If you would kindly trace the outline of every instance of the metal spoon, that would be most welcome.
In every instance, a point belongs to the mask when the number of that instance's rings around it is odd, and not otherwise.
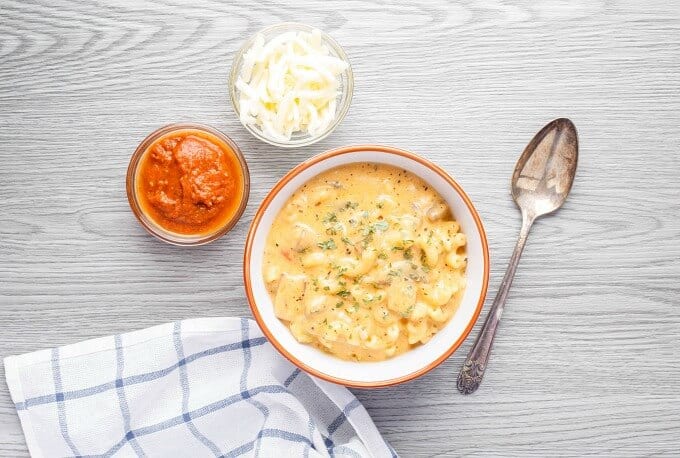
[[[536,218],[554,211],[563,205],[571,188],[575,174],[578,156],[578,142],[576,128],[569,119],[561,118],[552,121],[539,131],[524,150],[517,163],[512,178],[512,197],[521,211],[523,220],[520,234],[505,275],[483,326],[466,359],[458,377],[457,386],[459,391],[464,394],[473,393],[479,387],[488,362],[492,345],[501,317],[512,281],[530,230]]]

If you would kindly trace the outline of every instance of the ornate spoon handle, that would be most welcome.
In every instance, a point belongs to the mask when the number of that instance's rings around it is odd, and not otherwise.
[[[510,287],[530,230],[536,216],[523,213],[523,224],[516,245],[504,277],[481,330],[470,351],[458,376],[457,385],[459,391],[463,394],[471,394],[479,387],[485,371],[496,332],[503,312]]]

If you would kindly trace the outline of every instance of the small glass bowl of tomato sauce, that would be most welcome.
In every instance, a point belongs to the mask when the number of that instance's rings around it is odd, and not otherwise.
[[[151,234],[168,243],[186,246],[201,245],[214,241],[229,231],[241,217],[248,201],[250,185],[248,166],[239,148],[228,136],[209,126],[193,123],[179,123],[165,126],[153,132],[142,141],[133,154],[127,171],[126,186],[129,203],[134,214],[144,228]]]

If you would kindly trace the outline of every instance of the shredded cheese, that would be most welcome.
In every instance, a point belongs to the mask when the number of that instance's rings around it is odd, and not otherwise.
[[[266,42],[262,34],[257,35],[251,48],[244,54],[243,63],[236,84],[240,117],[243,124],[259,127],[266,136],[278,141],[289,141],[294,132],[304,132],[314,136],[323,132],[335,118],[340,85],[340,76],[348,67],[347,62],[331,55],[328,46],[324,44],[319,29],[308,32],[299,31],[283,33]]]

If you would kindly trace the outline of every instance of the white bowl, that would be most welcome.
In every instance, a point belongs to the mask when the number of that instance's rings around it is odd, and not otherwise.
[[[412,153],[390,147],[374,145],[359,145],[340,148],[320,154],[296,166],[278,182],[263,201],[252,222],[246,242],[244,260],[244,276],[246,293],[253,315],[264,333],[277,350],[294,364],[312,375],[342,385],[364,388],[382,387],[402,383],[424,374],[445,360],[460,346],[471,330],[482,308],[487,290],[489,274],[489,257],[486,236],[481,220],[471,201],[462,189],[443,169]],[[467,239],[467,286],[459,308],[451,319],[429,342],[390,359],[377,362],[356,362],[343,360],[305,344],[299,343],[293,336],[286,325],[277,318],[262,276],[262,268],[265,243],[273,221],[289,197],[301,186],[315,176],[331,168],[354,162],[366,162],[388,164],[410,171],[431,185],[447,202]]]

